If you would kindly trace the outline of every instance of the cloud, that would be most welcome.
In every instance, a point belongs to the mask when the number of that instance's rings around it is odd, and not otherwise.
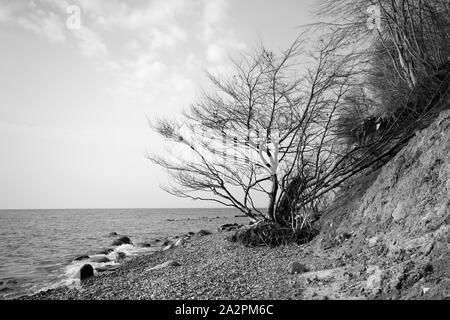
[[[228,57],[230,53],[242,51],[246,50],[247,47],[245,43],[241,41],[236,37],[235,37],[231,31],[227,31],[229,32],[224,35],[222,34],[217,40],[209,43],[206,48],[206,57],[209,62],[215,64],[221,64],[225,63],[225,62]]]
[[[157,108],[164,109],[164,107],[171,106],[178,103],[185,103],[185,98],[191,99],[195,88],[193,81],[185,75],[178,66],[165,64],[156,54],[148,53],[140,53],[136,55],[122,60],[118,63],[112,63],[109,70],[113,71],[117,77],[118,81],[117,87],[111,89],[110,92],[115,95],[123,98],[155,103]]]
[[[81,6],[87,13],[91,15],[95,23],[99,26],[109,30],[118,27],[134,31],[143,29],[143,28],[163,26],[171,24],[175,22],[178,15],[186,12],[188,5],[193,1],[181,0],[154,0],[150,2],[145,2],[144,6],[137,6],[131,8],[122,2],[114,1],[102,1],[78,0]]]
[[[0,5],[0,22],[6,22],[11,20],[11,8],[8,6],[4,5]]]
[[[33,32],[38,35],[42,36],[54,43],[62,43],[66,41],[65,26],[59,15],[58,15],[51,11],[48,12],[38,9],[31,14],[27,16],[18,18],[17,21],[19,25],[28,30]]]
[[[225,69],[228,53],[246,48],[235,34],[229,24],[228,3],[224,0],[159,0],[128,2],[116,0],[31,0],[12,10],[0,5],[0,20],[18,24],[23,28],[48,39],[54,43],[61,43],[77,48],[82,56],[96,60],[99,71],[106,73],[116,80],[116,86],[109,88],[112,94],[137,100],[156,102],[159,105],[179,105],[191,99],[195,90],[194,80],[205,69]],[[70,15],[67,11],[68,5],[78,5],[81,10],[81,27],[77,29],[68,29],[65,22]]]
[[[246,46],[242,41],[239,41],[238,37],[234,34],[233,29],[229,27],[228,5],[225,0],[202,0],[203,5],[203,9],[200,24],[200,39],[206,47],[205,54],[207,61],[222,68],[229,53],[234,51],[245,50]]]
[[[88,28],[84,22],[83,15],[81,20],[82,24],[80,29],[69,30],[66,24],[70,14],[66,11],[70,4],[63,0],[40,0],[42,1],[33,0],[27,3],[22,3],[22,5],[8,6],[0,6],[0,21],[6,22],[10,24],[15,24],[37,35],[47,39],[52,43],[63,44],[70,44],[70,40],[75,41],[75,46],[79,48],[81,54],[89,58],[101,58],[106,56],[108,51],[106,46],[99,34]]]
[[[165,31],[157,28],[153,28],[150,32],[150,38],[149,40],[151,49],[168,48],[175,48],[177,44],[181,41],[186,39],[186,35],[184,31],[176,25],[172,25]]]
[[[202,31],[202,37],[203,41],[208,41],[214,38],[214,36],[217,32],[218,25],[225,20],[226,16],[227,5],[224,0],[203,0],[203,12],[201,25]]]
[[[78,41],[78,46],[81,53],[85,56],[89,58],[102,58],[106,56],[108,51],[106,46],[101,39],[96,33],[89,29],[81,25],[81,28],[77,30],[73,30],[73,35]]]

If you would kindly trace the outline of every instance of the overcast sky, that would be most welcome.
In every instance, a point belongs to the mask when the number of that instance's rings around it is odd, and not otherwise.
[[[217,205],[178,199],[160,190],[159,185],[167,182],[167,173],[145,158],[146,151],[157,153],[164,149],[164,141],[149,129],[146,117],[172,116],[189,106],[206,80],[205,71],[227,67],[227,54],[255,46],[261,39],[270,49],[282,49],[296,38],[298,25],[311,22],[310,8],[314,0],[284,0],[280,1],[242,0],[157,0],[147,1],[89,0],[0,0],[0,208],[97,208],[200,207]],[[80,25],[76,18],[80,8]]]

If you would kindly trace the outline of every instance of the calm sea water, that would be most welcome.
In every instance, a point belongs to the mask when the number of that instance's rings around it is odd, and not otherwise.
[[[21,295],[34,293],[40,290],[58,286],[74,284],[76,273],[84,262],[72,262],[77,255],[92,254],[102,249],[110,247],[113,238],[108,237],[108,233],[113,232],[129,236],[134,243],[149,240],[156,237],[172,236],[202,229],[214,230],[222,224],[232,222],[244,223],[249,220],[235,216],[241,214],[237,211],[232,209],[85,209],[81,210],[0,210],[0,299],[10,299]],[[144,254],[146,249],[141,249],[128,245],[117,247],[115,251],[123,251],[129,255]]]

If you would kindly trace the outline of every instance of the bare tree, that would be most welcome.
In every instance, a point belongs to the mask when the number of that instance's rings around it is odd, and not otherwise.
[[[322,182],[341,155],[333,130],[341,101],[357,80],[359,70],[352,53],[340,54],[343,39],[332,37],[322,39],[316,49],[310,53],[303,50],[301,36],[288,49],[276,55],[263,47],[232,61],[234,74],[207,75],[216,90],[204,93],[185,115],[186,125],[192,134],[188,137],[179,130],[180,125],[166,120],[160,120],[153,124],[154,129],[164,137],[185,145],[196,157],[191,161],[173,155],[171,159],[151,155],[150,159],[168,170],[174,184],[164,188],[169,192],[180,197],[215,201],[225,205],[235,207],[253,219],[258,220],[263,219],[298,228],[296,224],[298,212],[296,204],[301,197],[304,205],[319,198],[311,196],[311,192],[318,193],[329,185]],[[255,197],[259,194],[267,198],[268,204],[266,211],[255,206]],[[301,195],[293,196],[292,181],[299,181],[297,190]],[[303,68],[302,74],[297,70]]]
[[[365,50],[382,52],[389,57],[391,68],[397,72],[398,76],[411,90],[417,85],[421,78],[426,78],[433,74],[440,66],[446,62],[450,54],[450,3],[446,0],[323,0],[318,7],[318,14],[322,17],[332,17],[330,21],[322,24],[336,26],[344,37]]]

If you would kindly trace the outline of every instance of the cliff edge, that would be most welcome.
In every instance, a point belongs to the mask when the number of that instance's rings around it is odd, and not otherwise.
[[[419,131],[400,152],[377,172],[357,179],[351,186],[340,191],[333,204],[321,217],[321,234],[311,243],[317,253],[334,256],[338,262],[337,266],[353,266],[352,270],[363,283],[356,284],[353,292],[346,292],[350,296],[363,296],[367,298],[398,299],[450,299],[450,110],[442,112],[436,120],[426,129]]]

